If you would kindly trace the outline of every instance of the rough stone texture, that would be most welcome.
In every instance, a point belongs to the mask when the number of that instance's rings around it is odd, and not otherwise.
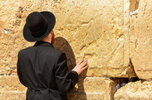
[[[21,85],[17,79],[16,68],[17,54],[19,50],[33,45],[35,43],[30,43],[24,40],[22,34],[22,30],[25,23],[25,19],[29,13],[33,11],[37,11],[48,10],[53,12],[57,18],[57,22],[55,27],[54,32],[57,38],[54,47],[66,53],[68,61],[68,66],[70,70],[79,62],[81,58],[87,58],[88,60],[89,68],[82,75],[79,82],[74,90],[69,93],[69,98],[72,100],[76,100],[77,97],[80,100],[88,99],[86,100],[113,100],[113,95],[115,91],[115,84],[112,80],[100,77],[98,76],[104,76],[116,78],[129,78],[137,76],[142,79],[151,79],[152,77],[151,73],[152,57],[150,56],[152,53],[152,43],[151,26],[152,18],[151,20],[152,0],[11,0],[0,0],[0,43],[1,41],[0,50],[0,100],[5,98],[7,100],[25,100],[25,92],[26,88]],[[115,95],[116,99],[120,97],[125,98],[125,94],[126,95],[130,96],[131,100],[138,98],[144,99],[151,98],[149,94],[151,90],[151,82],[146,82],[142,83],[138,82],[136,83],[130,83],[118,90]],[[137,9],[140,12],[130,16],[129,13]],[[138,88],[144,89],[145,92],[139,91]],[[138,90],[137,92],[128,92],[133,90]],[[82,78],[85,76],[89,76],[84,79]],[[119,93],[121,90],[123,94]],[[134,68],[136,73],[134,73]],[[146,87],[147,89],[143,88]],[[142,95],[143,97],[139,96]]]
[[[71,91],[68,95],[69,100],[113,100],[113,97],[116,90],[116,84],[114,83],[115,82],[107,78],[99,77],[87,77],[84,79],[85,78],[80,78],[78,83],[73,91]]]
[[[128,29],[128,22],[129,4],[130,3],[125,0],[112,0],[114,1],[108,0],[105,1],[97,0],[96,1],[92,0],[85,1],[79,0],[66,0],[64,1],[60,1],[56,6],[52,8],[53,7],[49,5],[53,1],[48,1],[46,6],[42,6],[45,7],[42,9],[50,10],[54,12],[57,18],[57,23],[55,28],[55,32],[57,37],[60,36],[64,37],[68,42],[70,45],[74,53],[77,63],[83,57],[88,59],[89,67],[87,71],[87,76],[99,76],[122,77],[133,77],[135,76],[129,62],[129,52]],[[57,10],[60,8],[60,11]],[[93,6],[95,5],[96,7]]]
[[[11,92],[0,92],[0,100],[26,100],[26,97],[25,92],[19,92],[13,91]]]
[[[25,100],[26,87],[25,87],[22,85],[20,83],[17,76],[11,76],[13,75],[9,76],[0,76],[0,100]]]
[[[97,100],[95,99],[102,100],[113,100],[113,96],[116,90],[114,81],[111,80],[107,78],[99,77],[90,77],[82,78],[82,76],[79,80],[78,84],[75,87],[68,95],[69,100]],[[1,77],[0,78],[0,100],[3,100],[5,97],[5,100],[25,100],[26,92],[26,87],[25,87],[19,83],[18,77],[14,76],[5,76]]]
[[[0,51],[0,70],[0,74],[12,74],[12,72],[16,72],[16,68],[17,54],[19,50],[30,45],[30,44],[23,39],[22,35],[22,31],[24,19],[26,15],[25,14],[27,13],[23,13],[23,10],[21,6],[23,5],[21,1],[22,0],[9,1],[11,0],[1,0],[0,3],[1,4],[0,9],[1,7],[0,14],[0,44],[1,42]]]
[[[68,60],[69,67],[71,68],[83,57],[88,59],[89,68],[86,74],[88,76],[99,76],[122,77],[135,77],[135,75],[129,61],[129,49],[128,30],[129,14],[128,16],[129,10],[129,0],[102,0],[104,1],[99,0],[93,1],[95,0],[60,0],[56,1],[50,0],[16,0],[12,2],[8,0],[1,0],[0,2],[3,8],[0,12],[1,16],[0,15],[1,31],[1,38],[0,40],[2,44],[0,51],[2,53],[0,63],[1,67],[0,74],[11,74],[12,71],[16,71],[16,67],[17,53],[20,49],[33,45],[33,43],[29,43],[24,40],[22,36],[22,30],[25,23],[25,19],[28,14],[33,11],[38,11],[47,10],[51,11],[56,15],[57,21],[54,31],[55,31],[56,37],[62,37],[68,42],[71,47],[73,54],[67,55],[70,60]],[[67,45],[62,45],[62,49],[68,52]],[[4,29],[9,31],[9,33],[5,32],[4,33]],[[70,58],[71,55],[74,55],[74,57]]]
[[[26,88],[22,85],[20,85],[20,82],[17,76],[0,76],[0,91],[24,91]]]
[[[117,91],[114,96],[114,100],[152,100],[152,92],[151,94],[152,88],[152,81],[148,81],[142,82],[143,81],[138,81],[136,82],[131,82],[126,85],[118,90]]]
[[[131,57],[134,68],[137,75],[140,79],[152,79],[152,46],[152,13],[151,14],[152,6],[152,1],[150,0],[140,0],[139,6],[138,11],[139,9],[139,13],[136,15],[134,15],[130,18],[131,24],[130,44],[131,50],[129,51],[133,51],[131,53]]]

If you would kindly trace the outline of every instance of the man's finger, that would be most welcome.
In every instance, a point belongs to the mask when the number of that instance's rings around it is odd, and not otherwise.
[[[82,64],[88,61],[87,60],[87,59],[83,61]]]
[[[88,64],[87,63],[85,60],[82,64],[81,62],[81,67],[83,67]]]
[[[84,60],[83,58],[78,64],[80,65]]]
[[[84,70],[89,67],[87,66],[89,65],[86,65],[86,66],[81,69]]]

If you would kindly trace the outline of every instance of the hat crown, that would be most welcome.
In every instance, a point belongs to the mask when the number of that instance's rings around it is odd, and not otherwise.
[[[48,25],[47,21],[46,20],[41,13],[37,12],[35,12],[31,13],[27,18],[26,21],[27,25],[32,33],[31,32],[32,36],[37,37],[39,37],[43,35],[47,29]]]
[[[27,16],[25,26],[24,24],[23,33],[24,39],[30,42],[38,41],[41,40],[47,36],[53,29],[55,25],[56,21],[56,19],[53,13],[49,11],[45,11],[37,12],[39,11],[35,11],[31,13]]]

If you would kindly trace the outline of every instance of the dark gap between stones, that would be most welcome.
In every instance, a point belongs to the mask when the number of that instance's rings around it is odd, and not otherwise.
[[[124,86],[128,83],[131,82],[135,82],[141,80],[137,77],[133,77],[135,78],[109,78],[112,80],[116,83],[116,88],[117,90]]]
[[[136,76],[136,77],[120,78],[121,77],[110,77],[110,79],[114,81],[116,84],[116,88],[117,90],[124,86],[128,83],[131,82],[135,82],[141,80],[142,81],[144,80],[140,79],[139,79],[137,75]],[[134,70],[132,71],[136,74],[134,68],[131,58],[129,59],[130,61],[130,65],[129,66]]]

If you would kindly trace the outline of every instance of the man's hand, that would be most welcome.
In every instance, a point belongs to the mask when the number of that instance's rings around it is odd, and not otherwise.
[[[79,76],[83,71],[83,69],[84,71],[87,67],[88,69],[87,60],[82,59],[72,70],[72,71],[76,71],[78,74]]]

